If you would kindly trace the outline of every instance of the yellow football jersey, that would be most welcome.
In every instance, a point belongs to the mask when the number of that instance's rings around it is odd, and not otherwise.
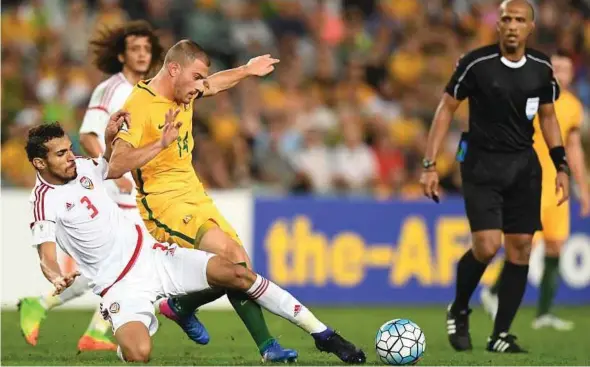
[[[560,127],[561,135],[565,145],[568,134],[572,129],[580,127],[583,119],[583,108],[581,103],[571,92],[564,90],[561,94],[559,99],[555,103],[555,108],[557,117]],[[554,190],[556,175],[556,170],[550,157],[548,148],[543,137],[538,116],[534,119],[534,147],[541,163],[543,174],[543,186],[549,188],[550,186]]]
[[[206,196],[203,187],[192,166],[192,151],[194,144],[192,133],[192,122],[193,110],[192,103],[185,105],[180,105],[157,94],[149,87],[149,81],[141,81],[135,86],[122,109],[130,113],[131,125],[128,129],[120,131],[117,137],[127,142],[136,148],[141,147],[160,139],[164,125],[166,113],[171,109],[181,109],[176,121],[182,121],[177,141],[169,146],[144,166],[132,173],[138,189],[138,202],[150,195],[150,203],[156,201],[164,204],[150,209],[154,210],[151,214],[156,216],[167,207],[166,203],[171,205],[173,199],[188,195],[193,196]]]

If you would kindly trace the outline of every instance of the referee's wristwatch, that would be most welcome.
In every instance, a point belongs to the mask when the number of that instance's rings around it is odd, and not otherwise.
[[[422,161],[422,168],[425,170],[429,170],[434,169],[435,165],[436,167],[436,162],[425,158]]]

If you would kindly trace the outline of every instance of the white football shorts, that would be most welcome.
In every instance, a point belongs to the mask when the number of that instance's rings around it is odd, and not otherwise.
[[[208,262],[214,254],[194,249],[183,248],[175,244],[158,244],[144,228],[144,243],[135,263],[125,276],[111,287],[102,298],[101,309],[103,317],[110,321],[114,333],[124,324],[134,321],[138,321],[144,324],[152,336],[158,328],[158,321],[155,315],[153,303],[161,297],[176,296],[196,292],[210,288],[207,280],[206,271]]]

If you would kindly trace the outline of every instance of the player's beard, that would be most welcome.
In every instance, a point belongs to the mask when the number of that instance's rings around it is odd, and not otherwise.
[[[52,172],[52,175],[57,178],[65,184],[77,178],[77,170],[78,169],[74,168],[73,172],[68,174],[68,171],[64,172],[64,174],[59,174],[55,172]]]
[[[504,43],[504,49],[508,54],[512,54],[516,53],[520,46],[520,44],[514,45],[510,45],[506,43]]]

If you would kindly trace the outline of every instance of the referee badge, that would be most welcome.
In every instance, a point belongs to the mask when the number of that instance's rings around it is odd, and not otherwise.
[[[531,120],[534,118],[538,111],[539,105],[539,101],[540,101],[539,97],[536,97],[532,98],[528,98],[526,104],[526,115],[529,120]]]

